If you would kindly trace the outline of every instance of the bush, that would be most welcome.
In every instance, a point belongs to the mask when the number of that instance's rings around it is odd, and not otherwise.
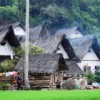
[[[6,90],[11,90],[13,87],[11,84],[7,83],[5,85],[4,83],[3,89]]]
[[[95,76],[94,74],[94,79],[96,82],[100,82],[100,71],[96,71]]]
[[[1,72],[2,71],[10,71],[14,69],[14,61],[12,60],[6,59],[8,60],[3,61],[0,65]]]
[[[33,46],[32,44],[29,44],[29,53],[32,54],[39,54],[43,52],[44,50],[44,49],[37,46]],[[25,47],[20,47],[16,48],[13,48],[14,51],[16,56],[20,57],[21,55],[25,54]]]
[[[95,80],[94,76],[96,76],[90,72],[86,73],[84,73],[84,76],[87,77],[87,81],[90,86]]]
[[[69,90],[76,89],[75,81],[72,79],[67,79],[69,80],[65,80],[67,81],[62,85],[63,89],[68,89]]]
[[[0,82],[0,90],[3,90],[4,84],[4,82]]]

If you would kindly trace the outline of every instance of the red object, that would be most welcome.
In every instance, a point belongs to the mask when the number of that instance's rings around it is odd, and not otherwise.
[[[17,81],[15,80],[13,80],[13,84],[17,84]]]
[[[13,77],[19,76],[18,75],[18,73],[17,72],[13,72]]]

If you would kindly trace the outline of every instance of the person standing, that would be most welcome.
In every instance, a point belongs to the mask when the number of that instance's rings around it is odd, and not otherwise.
[[[18,75],[17,77],[16,75],[17,87],[18,90],[21,89],[22,84],[23,80],[23,78],[22,77]]]
[[[61,85],[59,80],[58,79],[55,83],[56,85],[56,89],[60,89]]]

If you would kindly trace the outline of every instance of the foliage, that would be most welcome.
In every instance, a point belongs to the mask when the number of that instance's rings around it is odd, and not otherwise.
[[[8,59],[4,61],[0,64],[0,68],[2,72],[5,71],[10,71],[14,69],[16,61],[14,60],[10,60]]]
[[[30,44],[29,47],[29,53],[32,54],[39,54],[43,52],[44,50],[41,48],[37,46],[34,46]]]
[[[92,72],[86,73],[84,73],[84,75],[86,78],[87,76],[88,84],[92,84],[94,81],[99,82],[100,82],[100,71],[96,71],[95,74],[90,73]]]
[[[39,54],[43,52],[44,50],[41,48],[37,46],[32,46],[34,45],[29,44],[29,53],[32,54]],[[20,57],[21,55],[25,54],[25,47],[20,47],[16,48],[13,48],[14,51],[16,56]]]
[[[30,25],[33,26],[41,23],[46,21],[47,23],[48,21],[51,26],[54,25],[55,25],[57,28],[59,24],[60,26],[61,27],[68,27],[78,25],[85,34],[96,34],[99,38],[100,36],[100,20],[99,22],[100,18],[100,0],[44,0],[30,0]],[[25,0],[0,0],[0,17],[1,21],[7,21],[5,20],[12,22],[19,21],[25,25],[25,13],[26,9],[25,4],[26,3]]]
[[[96,82],[100,82],[100,71],[96,71],[95,76],[94,74],[94,79]]]
[[[64,7],[60,7],[55,4],[51,5],[51,4],[46,7],[43,7],[42,9],[43,13],[47,15],[47,17],[48,15],[50,19],[51,18],[54,22],[59,20],[60,19],[66,19],[68,15],[67,13],[67,9]]]
[[[4,84],[4,82],[0,82],[0,90],[3,90]]]
[[[94,80],[94,74],[93,74],[90,72],[86,73],[84,73],[84,76],[87,77],[88,84],[92,84]]]
[[[21,55],[25,53],[25,51],[24,47],[23,47],[19,46],[21,47],[13,48],[13,50],[16,56],[20,57]]]
[[[2,2],[1,0],[1,2],[0,6],[1,4],[0,9],[0,18],[3,19],[4,19],[4,21],[8,19],[15,22],[16,21],[17,21],[16,17],[18,14],[18,1],[17,0],[13,1],[14,0],[10,1],[12,0],[8,1],[12,3],[9,4],[6,0],[4,3],[4,1]],[[3,6],[2,4],[3,3]]]

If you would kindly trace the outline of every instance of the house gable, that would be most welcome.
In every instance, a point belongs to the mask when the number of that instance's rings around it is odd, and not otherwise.
[[[56,52],[57,53],[61,53],[63,55],[64,59],[68,59],[69,57],[65,50],[64,49],[62,45],[63,44],[59,44],[58,48]]]
[[[84,56],[80,63],[78,63],[78,64],[83,71],[86,71],[83,69],[87,66],[88,68],[89,66],[92,73],[95,73],[95,68],[96,66],[100,66],[100,60],[99,59],[92,48],[91,47],[85,56]]]
[[[8,42],[9,41],[5,41],[5,42],[0,44],[0,56],[10,56],[11,58],[12,60],[13,58],[14,53],[12,47]]]
[[[54,34],[58,35],[65,34],[66,36],[66,38],[74,38],[83,37],[83,35],[79,28],[80,27],[75,26],[77,27],[68,28],[64,28],[59,30]]]
[[[94,60],[99,60],[99,59],[95,53],[92,48],[90,48],[87,53],[83,58],[83,60],[91,60],[96,61]]]
[[[74,38],[83,37],[83,35],[79,30],[75,30],[72,34],[70,34],[69,38]]]

